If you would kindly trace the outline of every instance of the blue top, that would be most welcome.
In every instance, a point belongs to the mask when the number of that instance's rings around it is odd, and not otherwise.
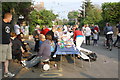
[[[42,46],[40,45],[44,42],[43,41],[39,41],[39,46]]]

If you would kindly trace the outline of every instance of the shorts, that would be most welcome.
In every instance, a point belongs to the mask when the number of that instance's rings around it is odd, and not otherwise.
[[[11,45],[9,44],[0,44],[0,62],[3,62],[7,60],[11,60],[12,58],[12,52]]]

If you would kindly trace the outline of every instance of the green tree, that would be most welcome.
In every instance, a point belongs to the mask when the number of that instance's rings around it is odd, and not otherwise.
[[[94,6],[90,0],[85,0],[85,2],[83,2],[83,6],[85,6],[85,13],[85,17],[89,15],[92,11],[91,11],[94,7]],[[83,8],[84,10],[84,7],[82,7]]]
[[[41,9],[40,14],[41,14],[40,19],[43,20],[42,26],[43,25],[53,26],[52,25],[52,21],[56,19],[57,15],[55,15],[52,11],[48,10],[44,10],[46,9],[42,10]]]
[[[68,24],[68,20],[67,19],[63,19],[63,25],[67,25]]]
[[[88,12],[89,14],[88,13],[84,20],[84,23],[87,24],[97,24],[103,19],[101,15],[102,11],[100,9],[94,8],[92,9]]]
[[[35,27],[37,24],[41,26],[42,28],[42,25],[52,26],[53,23],[51,22],[54,21],[56,19],[57,15],[55,15],[52,11],[43,9],[43,10],[38,11],[34,10],[33,10],[29,16],[30,20],[30,27],[31,25],[30,30],[31,34],[33,32]]]
[[[78,17],[79,13],[78,11],[72,11],[68,13],[68,19],[74,19]]]
[[[68,23],[69,25],[73,25],[76,24],[76,23],[78,19],[79,12],[77,11],[72,11],[68,13],[68,17],[69,21]]]
[[[2,14],[6,13],[7,12],[11,12],[13,15],[13,19],[15,23],[17,21],[19,16],[22,15],[24,16],[24,20],[28,21],[30,19],[28,17],[29,13],[34,9],[31,7],[32,3],[30,2],[3,2],[2,5]]]
[[[85,0],[85,3],[84,1],[81,7],[83,9],[79,10],[82,11],[80,13],[81,17],[80,15],[79,20],[82,25],[85,24],[98,24],[102,19],[102,15],[101,17],[102,10],[101,9],[94,6],[90,0]]]
[[[2,5],[2,12],[3,14],[7,12],[12,12],[17,14],[18,15],[26,15],[30,13],[28,12],[32,12],[30,11],[34,9],[31,7],[32,3],[30,2],[3,2]]]
[[[105,22],[109,22],[113,24],[115,24],[120,21],[120,2],[114,2],[112,3],[103,3],[102,6],[102,12],[103,10],[102,15],[103,19]]]

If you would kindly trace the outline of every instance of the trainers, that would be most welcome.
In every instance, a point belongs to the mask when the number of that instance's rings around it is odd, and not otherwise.
[[[106,48],[108,49],[110,47],[107,46]]]
[[[14,74],[13,74],[10,72],[7,73],[6,74],[5,72],[4,77],[14,77],[16,75]]]
[[[20,62],[24,65],[21,65],[25,67],[26,65],[26,61],[25,60]]]

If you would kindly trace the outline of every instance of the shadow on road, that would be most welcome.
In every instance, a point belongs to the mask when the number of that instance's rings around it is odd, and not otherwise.
[[[96,78],[92,76],[82,72],[79,73],[87,78]]]
[[[71,56],[66,55],[65,57],[68,63],[70,63],[70,64],[74,63],[74,61]]]

